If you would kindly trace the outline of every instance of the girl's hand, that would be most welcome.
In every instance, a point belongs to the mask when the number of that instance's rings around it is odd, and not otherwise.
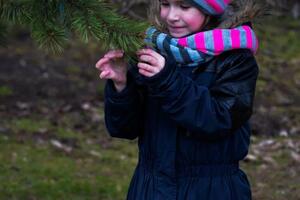
[[[138,51],[137,54],[139,58],[138,69],[139,67],[139,73],[147,77],[151,77],[155,75],[161,71],[164,68],[165,64],[165,58],[158,53],[151,49],[142,49]]]
[[[102,58],[97,62],[96,67],[100,71],[100,75],[99,75],[101,79],[110,79],[113,81],[117,91],[121,91],[122,90],[126,87],[127,79],[126,75],[127,73],[127,66],[123,58],[124,54],[124,52],[120,50],[111,50],[105,54],[103,58]]]

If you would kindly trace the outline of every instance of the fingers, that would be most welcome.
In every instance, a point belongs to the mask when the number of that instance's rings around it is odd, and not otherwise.
[[[96,68],[100,70],[101,69],[102,69],[105,64],[109,63],[110,59],[108,58],[104,58],[106,57],[102,58],[96,63]]]
[[[138,51],[137,54],[139,56],[139,60],[138,67],[139,67],[147,71],[152,72],[156,72],[155,68],[157,67],[158,63],[157,57],[153,56],[154,55],[153,53],[154,51],[150,49],[142,49]]]
[[[144,63],[140,63],[142,62],[138,63],[138,65],[137,65],[139,69],[140,70],[146,74],[153,76],[154,75],[158,73],[159,72],[159,68],[151,66],[151,65]]]
[[[139,73],[145,76],[149,77],[153,76],[161,71],[165,64],[165,60],[163,56],[151,49],[142,49],[137,52],[137,54],[139,57],[139,64],[138,62]],[[101,79],[113,79],[117,78],[119,73],[115,74],[117,71],[112,70],[112,66],[117,66],[121,67],[120,63],[118,64],[117,65],[117,61],[124,56],[124,52],[121,50],[112,50],[108,52],[96,63],[96,68],[97,68],[101,71],[100,75],[99,75]]]
[[[108,52],[96,63],[96,68],[100,69],[102,68],[104,64],[106,64],[115,59],[122,58],[124,55],[124,51],[120,50],[112,50]]]
[[[142,55],[139,57],[140,61],[141,62],[148,63],[153,66],[157,66],[158,64],[158,63],[157,59],[151,56],[147,55]]]
[[[104,71],[100,73],[99,77],[102,79],[106,79],[110,78],[109,75],[110,75],[110,71]]]
[[[139,73],[147,77],[150,77],[154,75],[154,74],[150,72],[140,68],[139,71]]]
[[[137,51],[137,55],[147,54],[148,55],[153,55],[153,52],[155,52],[151,49],[141,49]]]
[[[124,54],[124,51],[120,50],[112,50],[110,51],[104,55],[105,58],[109,58],[113,59],[118,58],[122,58]]]
[[[163,68],[165,64],[165,58],[163,56],[151,49],[142,49],[138,51],[137,52],[138,57],[139,55],[140,61],[148,63],[154,66],[156,66],[160,68]]]
[[[137,51],[137,55],[143,55],[143,54],[152,56],[157,57],[161,57],[161,55],[155,51],[151,49],[142,49]]]
[[[158,73],[164,68],[165,64],[165,59],[163,56],[151,49],[142,49],[136,52],[139,57],[139,64],[138,62],[139,72],[143,75],[150,77]]]

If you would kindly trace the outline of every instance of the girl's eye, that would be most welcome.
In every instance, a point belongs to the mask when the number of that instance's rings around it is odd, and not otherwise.
[[[160,6],[165,6],[163,7],[169,6],[169,2],[165,1],[160,1]]]
[[[191,9],[191,5],[185,3],[181,3],[183,4],[180,4],[180,7],[185,10],[189,9],[190,7]]]

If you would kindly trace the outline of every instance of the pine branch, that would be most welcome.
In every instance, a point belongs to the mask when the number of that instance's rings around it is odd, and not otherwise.
[[[144,33],[149,24],[131,20],[117,14],[114,8],[102,0],[0,0],[0,19],[17,24],[24,24],[29,27],[32,32],[32,37],[38,43],[41,48],[45,48],[51,52],[57,53],[62,52],[72,33],[79,36],[82,41],[87,42],[95,39],[102,47],[107,48],[123,49],[129,57],[133,57],[135,52],[143,45]]]
[[[15,23],[21,23],[30,20],[30,17],[28,12],[27,12],[30,8],[29,9],[30,3],[30,1],[26,0],[14,1],[10,0],[4,1],[6,0],[1,0],[0,5],[0,16],[2,20],[9,21]]]
[[[102,27],[106,28],[106,32],[109,33],[113,33],[110,35],[106,35],[109,37],[107,38],[103,38],[108,40],[110,45],[119,48],[123,49],[126,52],[131,53],[129,54],[134,53],[136,49],[140,48],[143,44],[141,41],[143,39],[145,30],[149,25],[145,23],[138,23],[121,17],[114,12],[113,12],[109,10],[104,10],[100,12],[99,11],[98,18],[102,20]],[[123,34],[118,34],[118,33],[122,33]]]
[[[65,46],[67,41],[67,37],[66,36],[64,27],[53,26],[52,24],[44,24],[36,23],[32,28],[32,36],[34,40],[38,43],[40,48],[45,49],[50,52],[59,53],[63,52]]]

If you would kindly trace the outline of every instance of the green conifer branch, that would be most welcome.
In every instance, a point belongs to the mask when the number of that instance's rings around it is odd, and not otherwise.
[[[72,33],[79,36],[83,42],[89,42],[92,38],[99,42],[99,45],[105,48],[112,48],[124,50],[126,54],[132,57],[138,48],[144,45],[144,33],[149,24],[144,22],[140,22],[126,18],[117,14],[113,7],[102,0],[0,0],[0,20],[7,21],[8,23],[21,24],[30,28],[32,37],[38,44],[42,48],[55,53],[62,52],[68,40],[71,39]],[[0,30],[0,37],[4,35]]]

